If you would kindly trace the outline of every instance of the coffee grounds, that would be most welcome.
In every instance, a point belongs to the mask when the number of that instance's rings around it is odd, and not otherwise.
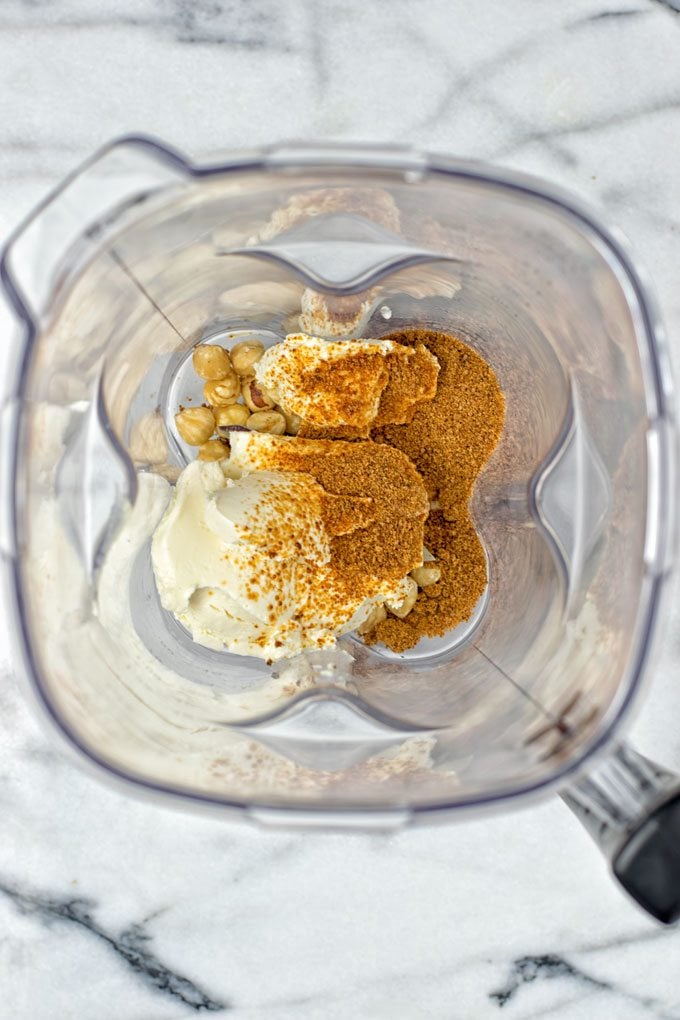
[[[407,455],[421,474],[430,499],[434,505],[425,524],[425,545],[435,557],[441,569],[441,581],[420,591],[414,608],[403,620],[390,615],[365,637],[367,645],[381,641],[394,651],[402,652],[412,647],[423,637],[441,636],[470,616],[487,583],[486,558],[468,509],[476,478],[497,444],[503,428],[505,405],[504,398],[492,369],[483,358],[455,336],[423,329],[409,329],[380,337],[411,346],[424,345],[439,360],[440,370],[436,395],[430,403],[420,405],[409,424],[384,426],[371,432],[373,440],[397,448]]]

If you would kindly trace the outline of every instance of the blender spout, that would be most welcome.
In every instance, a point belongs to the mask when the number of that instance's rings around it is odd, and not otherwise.
[[[220,256],[244,256],[272,261],[284,267],[315,290],[330,294],[349,295],[369,289],[391,274],[415,265],[441,261],[458,263],[459,259],[449,253],[415,245],[376,223],[356,214],[340,212],[315,216],[301,226],[294,226],[265,241],[256,239],[244,246],[217,250]]]

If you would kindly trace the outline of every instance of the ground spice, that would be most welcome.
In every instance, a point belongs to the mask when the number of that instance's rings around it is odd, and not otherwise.
[[[413,647],[422,636],[439,637],[470,616],[487,583],[485,555],[469,513],[469,503],[476,478],[498,442],[503,426],[505,405],[503,396],[492,369],[477,353],[455,336],[422,329],[411,329],[381,337],[412,346],[424,345],[439,360],[440,370],[436,395],[431,402],[418,407],[411,422],[403,425],[387,425],[374,430],[371,438],[400,450],[408,456],[421,474],[431,501],[436,504],[425,525],[425,544],[441,566],[440,582],[421,590],[413,610],[403,620],[390,616],[364,639],[370,644],[380,641],[399,653]]]
[[[307,425],[322,429],[329,420],[337,427],[338,419],[349,427],[357,437],[368,437],[371,422],[375,414],[375,408],[388,381],[388,369],[387,362],[376,345],[366,345],[366,349],[344,359],[321,361],[313,367],[305,367],[309,356],[305,350],[294,351],[283,366],[285,374],[292,376],[296,360],[302,364],[294,376],[297,391],[304,401],[309,413],[302,421],[299,434],[305,435],[304,429]],[[296,412],[300,414],[300,408],[292,407]]]
[[[390,589],[421,562],[425,525],[429,504],[422,478],[408,458],[398,450],[387,445],[364,441],[290,439],[253,434],[249,442],[248,463],[257,469],[300,472],[313,478],[324,489],[325,497],[321,503],[321,516],[330,539],[332,572],[307,608],[310,614],[332,615],[347,618],[346,607],[357,605]]]
[[[300,419],[298,435],[307,438],[353,439],[368,438],[372,428],[378,425],[409,422],[418,404],[432,399],[436,391],[439,365],[424,346],[383,345],[354,341],[320,341],[302,334],[291,334],[262,358],[257,370],[258,382],[283,408],[286,413],[295,413]]]

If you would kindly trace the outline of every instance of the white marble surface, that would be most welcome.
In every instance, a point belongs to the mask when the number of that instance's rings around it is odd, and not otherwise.
[[[457,1020],[556,1016],[569,1020],[680,1019],[680,931],[658,929],[616,890],[589,838],[558,802],[450,827],[374,836],[269,834],[128,799],[76,770],[43,734],[18,690],[4,640],[0,714],[0,1020],[177,1020],[205,1010],[243,1020],[308,1020],[358,1017]],[[549,177],[587,198],[624,229],[653,278],[676,353],[680,356],[680,3],[676,0],[477,0],[375,0],[194,0],[52,0],[5,0],[0,7],[0,234],[6,234],[54,182],[105,139],[134,129],[157,134],[190,153],[260,144],[282,138],[342,138],[410,141],[418,146],[488,159]],[[680,621],[677,611],[666,632],[646,703],[632,728],[636,746],[666,764],[680,769]]]

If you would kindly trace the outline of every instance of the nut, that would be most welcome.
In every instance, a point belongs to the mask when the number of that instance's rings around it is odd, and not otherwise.
[[[406,578],[407,592],[403,600],[399,605],[395,607],[391,604],[389,604],[390,611],[396,616],[401,619],[405,618],[412,610],[416,602],[418,595],[418,586],[412,577]]]
[[[206,407],[196,407],[194,408],[182,408],[175,416],[175,422],[177,430],[181,438],[190,445],[200,446],[210,438],[215,430],[215,420],[211,409]]]
[[[200,446],[198,454],[198,460],[203,461],[215,461],[223,459],[229,456],[229,447],[227,443],[220,439],[211,439]]]
[[[217,428],[235,425],[244,426],[251,413],[249,409],[241,404],[232,403],[226,406],[214,408],[214,416]]]
[[[236,344],[231,351],[231,362],[238,375],[242,377],[247,377],[253,374],[255,364],[259,361],[264,352],[264,346],[259,340],[251,340],[247,341],[242,341]]]
[[[206,380],[222,380],[233,372],[229,353],[219,345],[203,344],[194,349],[192,360],[195,372],[202,378]]]
[[[258,411],[250,415],[246,422],[246,427],[251,430],[274,435],[283,435],[286,429],[286,421],[284,416],[278,412],[271,410]]]
[[[240,380],[234,371],[230,368],[230,374],[219,380],[210,380],[205,382],[203,389],[203,393],[205,401],[214,406],[226,406],[235,402],[239,396],[240,386]]]
[[[299,430],[302,420],[299,415],[298,415],[293,412],[289,412],[277,405],[275,409],[284,416],[286,423],[286,434],[294,436],[298,435]]]
[[[261,388],[254,378],[249,378],[242,381],[241,392],[244,400],[246,404],[252,412],[273,409],[276,403],[265,390]]]
[[[249,430],[245,426],[237,425],[229,425],[225,426],[217,426],[217,437],[222,439],[229,443],[232,433],[237,432],[245,432]]]
[[[387,618],[387,613],[384,604],[374,605],[365,621],[357,627],[357,633],[362,636],[367,634],[374,630],[376,626]]]
[[[410,577],[414,579],[420,588],[425,588],[438,582],[441,577],[441,569],[436,563],[428,562],[423,565],[415,569],[410,572]]]

